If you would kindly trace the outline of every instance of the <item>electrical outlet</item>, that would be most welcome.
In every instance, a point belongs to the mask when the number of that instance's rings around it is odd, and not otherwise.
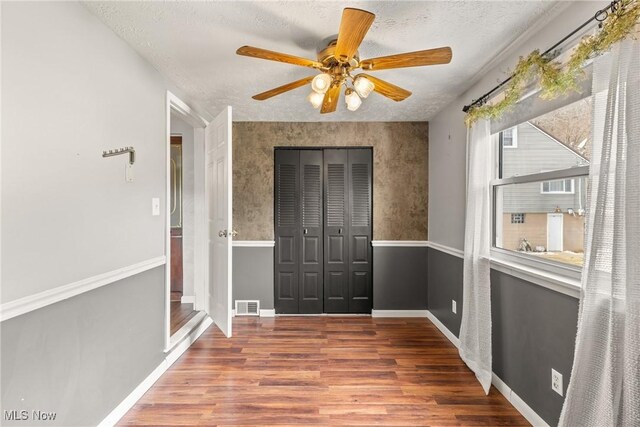
[[[561,396],[563,396],[563,378],[562,374],[561,374],[554,369],[551,370],[552,389],[556,392]]]
[[[452,312],[455,314],[457,314],[457,302],[454,300],[452,300]]]

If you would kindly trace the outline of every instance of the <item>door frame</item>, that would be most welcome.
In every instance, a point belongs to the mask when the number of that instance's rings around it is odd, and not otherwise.
[[[166,127],[165,150],[165,199],[164,248],[166,260],[165,265],[165,299],[164,332],[164,351],[169,352],[175,343],[171,343],[170,327],[171,265],[170,261],[171,251],[171,237],[170,208],[169,204],[171,187],[170,182],[170,160],[171,114],[174,113],[194,128],[194,149],[201,147],[204,148],[204,129],[210,122],[204,118],[172,92],[166,91]],[[204,224],[204,203],[195,203],[194,210],[195,221],[194,262],[194,286],[195,300],[194,307],[195,311],[207,310],[207,302],[208,296],[203,271],[206,260],[202,239],[197,236],[202,234]],[[194,192],[196,192],[198,178],[197,167],[194,171]],[[201,166],[204,168],[204,162]]]

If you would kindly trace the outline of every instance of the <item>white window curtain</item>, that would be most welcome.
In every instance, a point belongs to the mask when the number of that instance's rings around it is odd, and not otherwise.
[[[462,359],[476,375],[484,390],[488,394],[492,377],[491,328],[490,271],[489,261],[491,241],[490,229],[491,213],[490,182],[492,178],[492,169],[493,148],[491,143],[490,124],[488,120],[479,120],[469,129],[467,146],[468,156],[467,195],[465,231],[462,317],[459,337],[460,343],[459,351]]]
[[[596,59],[593,79],[594,113],[593,143],[589,182],[589,207],[587,227],[586,259],[583,274],[576,347],[571,378],[559,425],[564,426],[640,426],[640,41],[631,39],[614,46],[611,52]]]

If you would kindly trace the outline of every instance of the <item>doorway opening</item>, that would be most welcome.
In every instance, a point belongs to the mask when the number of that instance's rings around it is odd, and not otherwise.
[[[206,266],[206,240],[203,236],[206,225],[205,221],[204,180],[205,168],[204,159],[204,130],[208,122],[174,95],[167,92],[167,148],[166,155],[167,163],[166,224],[165,251],[167,258],[165,273],[165,351],[170,350],[183,339],[207,317]]]
[[[274,179],[275,245],[274,268],[274,302],[276,314],[308,314],[339,313],[370,314],[372,307],[372,268],[373,148],[277,148],[275,152]]]

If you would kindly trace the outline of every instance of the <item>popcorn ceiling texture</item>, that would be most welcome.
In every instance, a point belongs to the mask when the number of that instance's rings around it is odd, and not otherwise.
[[[235,122],[233,126],[233,227],[239,232],[237,240],[274,240],[274,147],[330,147],[353,146],[373,147],[373,240],[427,240],[428,182],[428,122],[336,122],[332,123],[288,122]]]
[[[474,80],[488,63],[538,20],[545,19],[556,3],[552,1],[379,1],[357,2],[327,1],[224,1],[202,2],[117,1],[99,2],[87,1],[84,5],[188,96],[189,100],[214,116],[229,104],[234,107],[234,121],[426,121],[471,86]],[[376,14],[376,19],[359,50],[362,59],[450,45],[453,50],[453,61],[447,65],[378,71],[375,76],[414,92],[406,101],[396,103],[377,94],[371,95],[357,112],[348,112],[341,100],[336,113],[321,116],[305,99],[311,88],[303,87],[263,102],[251,100],[252,95],[316,73],[308,68],[237,56],[235,50],[245,44],[314,59],[320,41],[337,33],[342,12],[346,6],[366,9]]]

